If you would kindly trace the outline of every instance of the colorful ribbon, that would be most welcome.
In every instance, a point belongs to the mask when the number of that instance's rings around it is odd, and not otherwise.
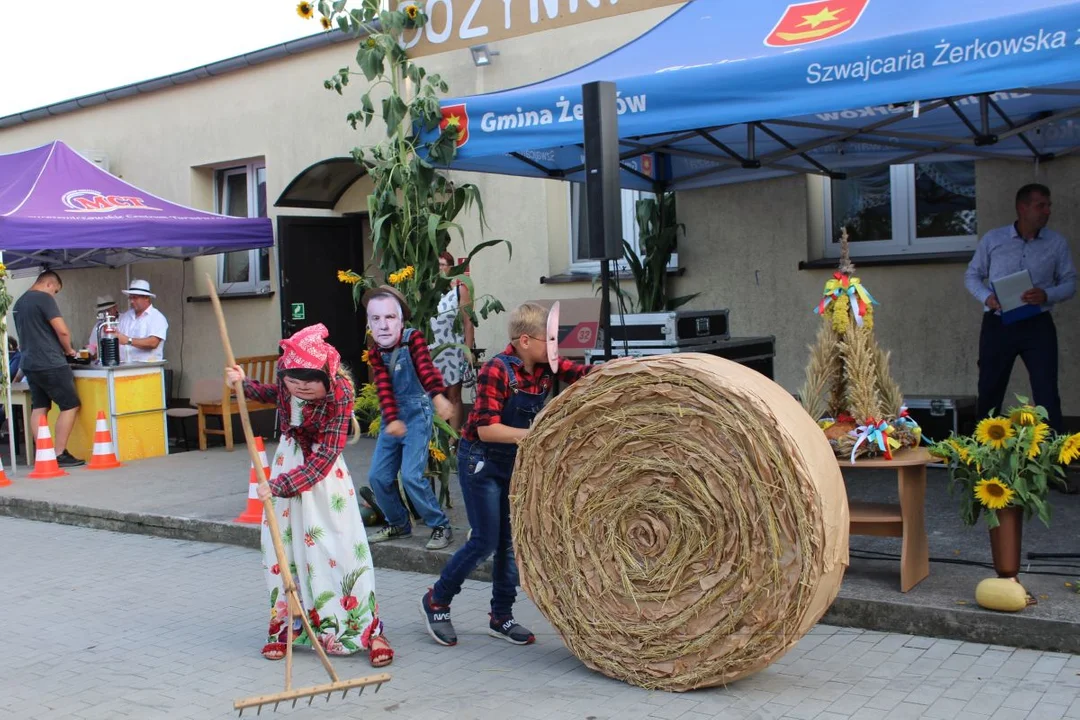
[[[892,459],[891,449],[896,441],[889,437],[890,425],[883,420],[879,421],[869,417],[865,424],[860,426],[850,434],[857,439],[852,451],[850,459],[851,463],[855,463],[857,451],[864,442],[871,445],[876,444],[884,454],[885,459]]]
[[[911,417],[906,406],[901,406],[900,411],[894,424],[908,428],[916,438],[916,447],[923,441],[921,428],[917,422]]]
[[[868,307],[872,304],[879,304],[863,286],[860,279],[837,271],[833,273],[833,278],[827,281],[823,292],[823,296],[815,310],[815,314],[823,314],[828,305],[846,294],[849,298],[849,304],[857,325],[861,327]]]

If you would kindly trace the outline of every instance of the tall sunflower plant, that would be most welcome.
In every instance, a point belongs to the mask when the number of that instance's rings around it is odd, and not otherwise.
[[[1048,527],[1051,519],[1051,506],[1047,496],[1051,483],[1064,484],[1065,467],[1080,458],[1080,434],[1056,435],[1048,426],[1046,408],[1030,404],[1027,397],[1017,396],[1018,405],[1008,409],[1007,415],[991,416],[980,421],[972,435],[955,435],[931,446],[929,453],[948,462],[950,470],[950,494],[959,499],[961,519],[968,525],[974,525],[983,514],[990,529],[999,526],[998,511],[1011,507],[1021,507],[1026,521],[1036,516]]]

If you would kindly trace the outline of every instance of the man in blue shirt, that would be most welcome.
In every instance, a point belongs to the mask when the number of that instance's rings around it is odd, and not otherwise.
[[[985,306],[979,342],[979,371],[977,412],[980,419],[994,412],[1001,413],[1015,358],[1019,356],[1028,370],[1034,402],[1047,408],[1049,425],[1057,432],[1064,432],[1058,385],[1058,343],[1055,325],[1050,312],[1053,306],[1075,295],[1077,275],[1068,242],[1062,235],[1046,228],[1051,212],[1050,189],[1040,184],[1030,184],[1020,188],[1016,196],[1017,221],[1013,224],[989,231],[980,241],[965,274],[965,284],[970,293]],[[1038,314],[1013,323],[1003,323],[1001,315],[1001,306],[990,284],[995,281],[1026,269],[1034,286],[1022,295],[1022,302],[1040,307]]]

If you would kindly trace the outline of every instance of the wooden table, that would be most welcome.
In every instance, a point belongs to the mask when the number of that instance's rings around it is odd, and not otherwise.
[[[901,591],[906,593],[929,575],[929,552],[925,518],[926,467],[933,459],[925,448],[909,448],[894,453],[891,461],[880,457],[859,459],[853,465],[849,460],[837,458],[841,469],[897,469],[899,504],[849,502],[851,535],[898,537],[902,538],[901,561]]]

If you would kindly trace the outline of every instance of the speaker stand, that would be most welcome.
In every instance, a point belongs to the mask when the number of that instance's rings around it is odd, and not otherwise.
[[[604,259],[600,261],[601,285],[601,316],[600,320],[604,339],[604,359],[609,362],[612,358],[612,339],[610,330],[611,326],[610,277],[610,259]]]

